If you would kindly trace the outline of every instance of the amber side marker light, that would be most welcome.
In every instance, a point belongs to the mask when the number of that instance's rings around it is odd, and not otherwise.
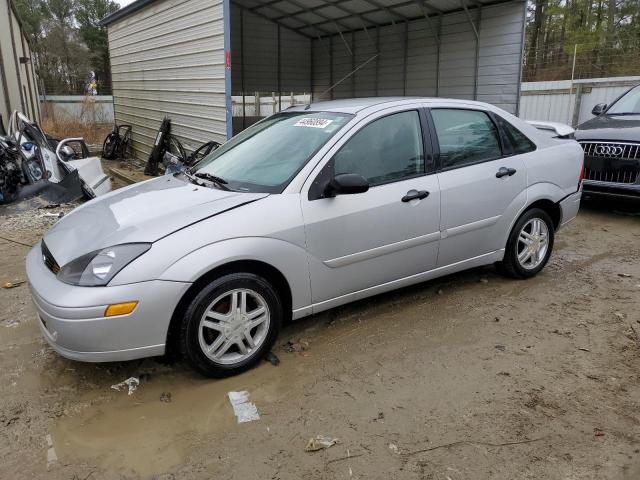
[[[128,302],[108,305],[103,316],[108,317],[126,315],[134,311],[139,301]]]

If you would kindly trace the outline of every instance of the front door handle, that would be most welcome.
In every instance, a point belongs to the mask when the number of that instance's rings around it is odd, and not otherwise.
[[[428,191],[424,191],[410,190],[406,195],[402,197],[401,201],[406,203],[407,202],[418,199],[420,200],[425,198],[429,196],[429,192]]]
[[[515,174],[516,173],[516,169],[512,168],[501,167],[496,174],[496,178],[500,178],[506,176],[511,176]]]

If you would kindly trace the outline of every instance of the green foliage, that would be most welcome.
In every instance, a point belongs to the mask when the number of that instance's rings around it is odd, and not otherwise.
[[[640,74],[640,0],[529,0],[528,8],[523,77],[525,81],[570,79],[573,68],[574,50],[576,53],[575,78],[601,77]]]
[[[38,73],[47,94],[84,94],[91,72],[95,73],[98,86],[98,93],[110,93],[110,71],[106,28],[99,25],[99,21],[119,8],[118,4],[110,0],[15,0],[17,9],[31,43]]]

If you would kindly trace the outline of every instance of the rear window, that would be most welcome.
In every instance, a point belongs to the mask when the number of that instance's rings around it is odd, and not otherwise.
[[[484,111],[457,109],[432,109],[431,113],[434,123],[440,151],[441,169],[451,169],[500,158],[502,154],[497,128],[488,115]]]

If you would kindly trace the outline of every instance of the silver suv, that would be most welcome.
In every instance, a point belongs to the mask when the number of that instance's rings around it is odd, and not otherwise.
[[[211,376],[227,376],[250,368],[272,347],[282,323],[376,294],[473,267],[495,263],[509,276],[522,279],[534,276],[544,267],[552,251],[555,232],[577,215],[581,196],[582,149],[576,142],[553,139],[497,107],[472,101],[438,99],[376,98],[326,102],[297,107],[264,119],[227,142],[187,171],[133,185],[84,204],[59,221],[27,256],[27,272],[43,335],[60,355],[82,361],[115,361],[165,354],[169,350],[180,352],[198,371]]]

